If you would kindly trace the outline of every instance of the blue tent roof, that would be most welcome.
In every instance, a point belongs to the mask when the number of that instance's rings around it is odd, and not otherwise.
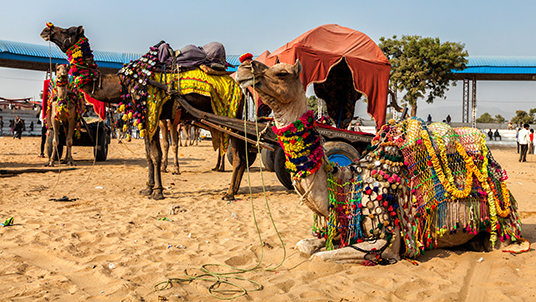
[[[64,64],[68,62],[64,54],[54,45],[50,46],[0,40],[0,59],[5,59],[25,61],[34,62],[49,63],[49,54],[52,59],[52,64]],[[119,69],[123,67],[123,64],[139,58],[144,54],[136,53],[121,53],[93,50],[94,59],[99,67]],[[238,55],[227,55],[227,59],[228,63],[237,66],[228,68],[229,71],[236,71],[236,68],[240,64]]]
[[[454,73],[477,74],[536,74],[536,57],[523,56],[519,57],[499,56],[469,56],[467,67],[464,71],[454,71]]]

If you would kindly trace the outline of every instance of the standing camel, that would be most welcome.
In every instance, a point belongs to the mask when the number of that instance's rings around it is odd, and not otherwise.
[[[410,120],[405,124],[384,126],[374,140],[369,153],[358,162],[347,168],[334,167],[326,161],[321,145],[321,140],[315,129],[312,111],[308,111],[306,96],[300,77],[302,67],[298,59],[294,65],[280,63],[270,67],[256,61],[242,63],[238,69],[236,79],[243,88],[253,85],[263,102],[273,110],[275,122],[274,131],[278,136],[287,156],[287,163],[303,201],[316,215],[330,219],[325,229],[319,228],[318,238],[302,240],[297,246],[299,250],[324,260],[345,261],[373,260],[381,263],[382,259],[399,259],[402,251],[411,258],[424,253],[424,249],[454,247],[468,242],[478,234],[486,249],[490,250],[512,241],[525,242],[520,237],[521,226],[517,214],[516,203],[504,184],[505,174],[491,156],[480,133],[471,128],[453,129],[442,123],[427,128],[423,121]],[[442,143],[451,156],[462,154],[461,162],[467,163],[466,171],[452,176],[459,162],[449,163],[446,159],[447,155],[434,150]],[[438,179],[431,192],[429,179],[445,174],[450,176]],[[327,244],[340,239],[339,247],[350,247],[334,249]],[[432,159],[416,161],[417,155],[428,154]],[[351,194],[350,201],[340,201],[340,196]],[[430,133],[439,138],[430,143]],[[441,192],[438,181],[446,189]],[[317,252],[323,246],[327,247],[325,251]],[[350,189],[345,186],[349,183],[354,186]],[[464,137],[459,142],[457,137]]]
[[[118,75],[101,74],[94,62],[92,52],[82,26],[75,26],[65,29],[50,24],[39,34],[44,40],[53,42],[65,53],[69,55],[75,53],[75,49],[82,49],[83,58],[69,57],[70,63],[74,63],[76,59],[80,59],[77,63],[77,67],[80,73],[84,75],[87,80],[79,83],[79,88],[97,100],[108,103],[119,103],[123,101],[122,97],[123,93],[121,81]],[[145,136],[146,159],[149,165],[147,187],[139,192],[141,194],[157,200],[164,198],[161,176],[162,152],[159,137],[159,130],[152,136]],[[243,144],[236,138],[230,138],[230,144],[233,155],[233,170],[231,184],[222,199],[232,200],[238,191],[242,177],[246,167],[245,154],[246,150]],[[173,95],[173,101],[164,102],[159,119],[174,119],[175,98],[181,97],[197,109],[212,113],[211,98],[194,93],[183,95]],[[194,120],[195,118],[187,112],[181,115],[180,120]]]
[[[48,127],[52,126],[54,136],[52,141],[53,145],[53,152],[49,156],[47,166],[54,166],[54,160],[55,156],[58,152],[59,144],[60,126],[63,125],[66,136],[66,153],[64,163],[68,165],[74,165],[72,154],[73,137],[77,123],[77,118],[80,113],[81,107],[79,109],[77,96],[73,93],[69,91],[69,84],[68,66],[61,64],[56,64],[56,78],[54,90],[49,99],[48,106],[47,123]]]

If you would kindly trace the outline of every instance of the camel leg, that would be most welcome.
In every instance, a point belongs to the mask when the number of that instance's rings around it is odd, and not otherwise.
[[[150,198],[157,200],[164,199],[163,192],[163,188],[161,178],[161,172],[160,168],[162,159],[162,153],[160,143],[160,141],[158,137],[158,133],[156,133],[154,139],[152,139],[150,146],[151,151],[150,152],[150,156],[153,163],[153,171],[154,185],[152,194]]]
[[[73,138],[76,124],[76,120],[72,119],[73,120],[70,120],[66,126],[64,126],[65,131],[66,135],[66,153],[64,161],[66,165],[72,166],[74,165],[74,161],[72,157],[72,152]],[[73,113],[73,117],[75,113]]]
[[[221,141],[220,144],[220,149],[218,150],[219,162],[221,162],[220,166],[219,167],[218,172],[225,172],[225,153],[223,154],[221,154],[221,150],[223,150],[223,141]]]
[[[323,247],[325,247],[325,243],[326,241],[323,237],[322,239],[314,238],[308,238],[310,239],[305,239],[301,240],[296,244],[295,249],[301,252],[310,256],[321,249]]]
[[[56,155],[59,162],[60,162],[59,154],[58,149],[59,151],[59,136],[60,126],[61,126],[59,121],[55,119],[53,119],[53,132],[54,136],[52,141],[53,145],[52,154],[50,158],[49,165],[50,167],[54,166],[54,159]]]
[[[179,123],[177,127],[178,136],[177,140],[178,138],[178,143],[181,148],[182,146],[182,137],[181,139],[182,131],[182,123]]]
[[[187,147],[190,139],[190,126],[189,124],[185,124],[183,128],[185,136],[185,141],[184,146]]]
[[[224,200],[234,200],[234,195],[238,192],[243,175],[246,168],[245,149],[244,142],[236,138],[230,138],[231,145],[231,149],[229,151],[233,152],[233,171],[231,180],[231,184],[226,194],[221,198]]]
[[[366,242],[355,244],[351,246],[328,251],[324,251],[313,254],[312,259],[316,259],[324,261],[331,261],[341,263],[353,263],[360,262],[364,260],[377,260],[374,253],[367,256],[367,252],[363,251],[379,250],[387,244],[387,241],[383,239],[378,239],[372,243]],[[400,259],[400,250],[401,240],[399,228],[396,226],[393,238],[387,248],[381,253],[381,259],[387,260],[392,259],[399,261]],[[303,251],[307,252],[308,250]]]
[[[145,196],[151,196],[153,192],[154,184],[155,186],[154,175],[154,165],[152,161],[151,152],[151,139],[148,134],[144,137],[146,154],[146,158],[148,165],[148,180],[146,184],[146,188],[140,191],[139,194]],[[155,135],[158,140],[158,129]]]
[[[171,136],[172,148],[174,155],[174,166],[172,174],[177,175],[181,174],[180,172],[178,154],[178,141],[177,124],[172,124],[171,129]]]
[[[162,135],[163,145],[163,159],[161,169],[162,172],[167,172],[168,160],[169,145],[168,128],[168,124],[167,120],[160,120],[159,123],[159,127],[161,131]]]
[[[217,153],[217,162],[216,166],[212,169],[212,171],[216,171],[220,172],[221,166],[221,162],[223,159],[224,158],[220,155],[220,151],[218,148]]]

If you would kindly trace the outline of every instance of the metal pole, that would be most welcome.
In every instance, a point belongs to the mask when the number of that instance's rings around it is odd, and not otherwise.
[[[476,89],[477,89],[476,84],[476,76],[474,76],[472,82],[473,80],[472,87],[472,127],[475,128],[476,128],[476,114],[477,108]]]
[[[465,78],[463,80],[463,85],[462,114],[462,123],[469,123],[469,79]]]

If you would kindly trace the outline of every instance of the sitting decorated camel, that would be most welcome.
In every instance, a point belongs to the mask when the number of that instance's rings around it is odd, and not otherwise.
[[[296,249],[324,260],[347,262],[363,260],[375,263],[392,263],[402,256],[415,257],[430,249],[459,246],[473,239],[482,239],[487,251],[516,241],[525,247],[529,243],[521,238],[521,225],[516,211],[517,203],[504,184],[506,173],[493,158],[480,132],[472,128],[452,128],[443,122],[427,126],[422,120],[414,118],[397,123],[393,121],[382,127],[361,159],[346,167],[331,164],[324,155],[320,137],[316,130],[312,111],[308,111],[305,93],[300,77],[302,67],[299,61],[292,65],[280,63],[270,67],[256,61],[243,63],[238,69],[236,78],[243,88],[253,85],[260,98],[273,110],[275,122],[274,130],[287,158],[286,166],[304,203],[314,212],[316,219],[314,227],[317,238],[301,240]]]
[[[66,151],[64,163],[68,165],[74,165],[72,154],[73,137],[75,133],[76,128],[81,116],[83,108],[76,93],[76,89],[70,79],[68,73],[69,70],[67,66],[62,64],[56,64],[56,79],[52,81],[52,91],[49,96],[46,120],[47,127],[52,127],[54,136],[52,141],[53,145],[53,150],[48,159],[48,166],[54,166],[54,159],[58,153],[60,126],[63,125],[66,138]]]
[[[44,40],[53,42],[68,56],[70,64],[76,66],[78,76],[75,82],[82,92],[101,102],[120,104],[120,108],[127,114],[126,121],[134,120],[134,126],[140,128],[141,133],[145,134],[146,155],[149,168],[147,187],[139,193],[155,199],[164,199],[161,175],[162,153],[159,138],[158,120],[170,119],[175,121],[190,120],[195,118],[187,112],[183,112],[176,120],[177,111],[181,110],[178,105],[177,98],[182,98],[198,110],[219,114],[214,108],[230,112],[229,107],[232,102],[233,114],[240,115],[242,96],[240,89],[237,84],[226,80],[227,74],[216,79],[229,85],[231,92],[222,97],[222,103],[214,105],[214,97],[203,87],[192,85],[189,89],[181,89],[181,95],[169,94],[170,90],[175,90],[178,82],[188,82],[183,78],[195,76],[204,77],[209,72],[202,72],[198,69],[178,73],[174,71],[167,73],[154,71],[156,63],[160,62],[158,47],[151,47],[150,51],[141,58],[126,65],[121,71],[121,75],[115,75],[101,74],[93,58],[92,50],[81,26],[64,29],[48,23],[46,28],[42,31],[41,36]],[[234,160],[231,184],[223,198],[227,200],[232,200],[238,191],[242,177],[246,167],[244,144],[232,137],[226,147],[230,145]],[[153,83],[166,85],[169,89],[161,89]],[[175,139],[172,143],[175,154],[177,144]],[[168,56],[170,61],[175,61],[175,56]]]

